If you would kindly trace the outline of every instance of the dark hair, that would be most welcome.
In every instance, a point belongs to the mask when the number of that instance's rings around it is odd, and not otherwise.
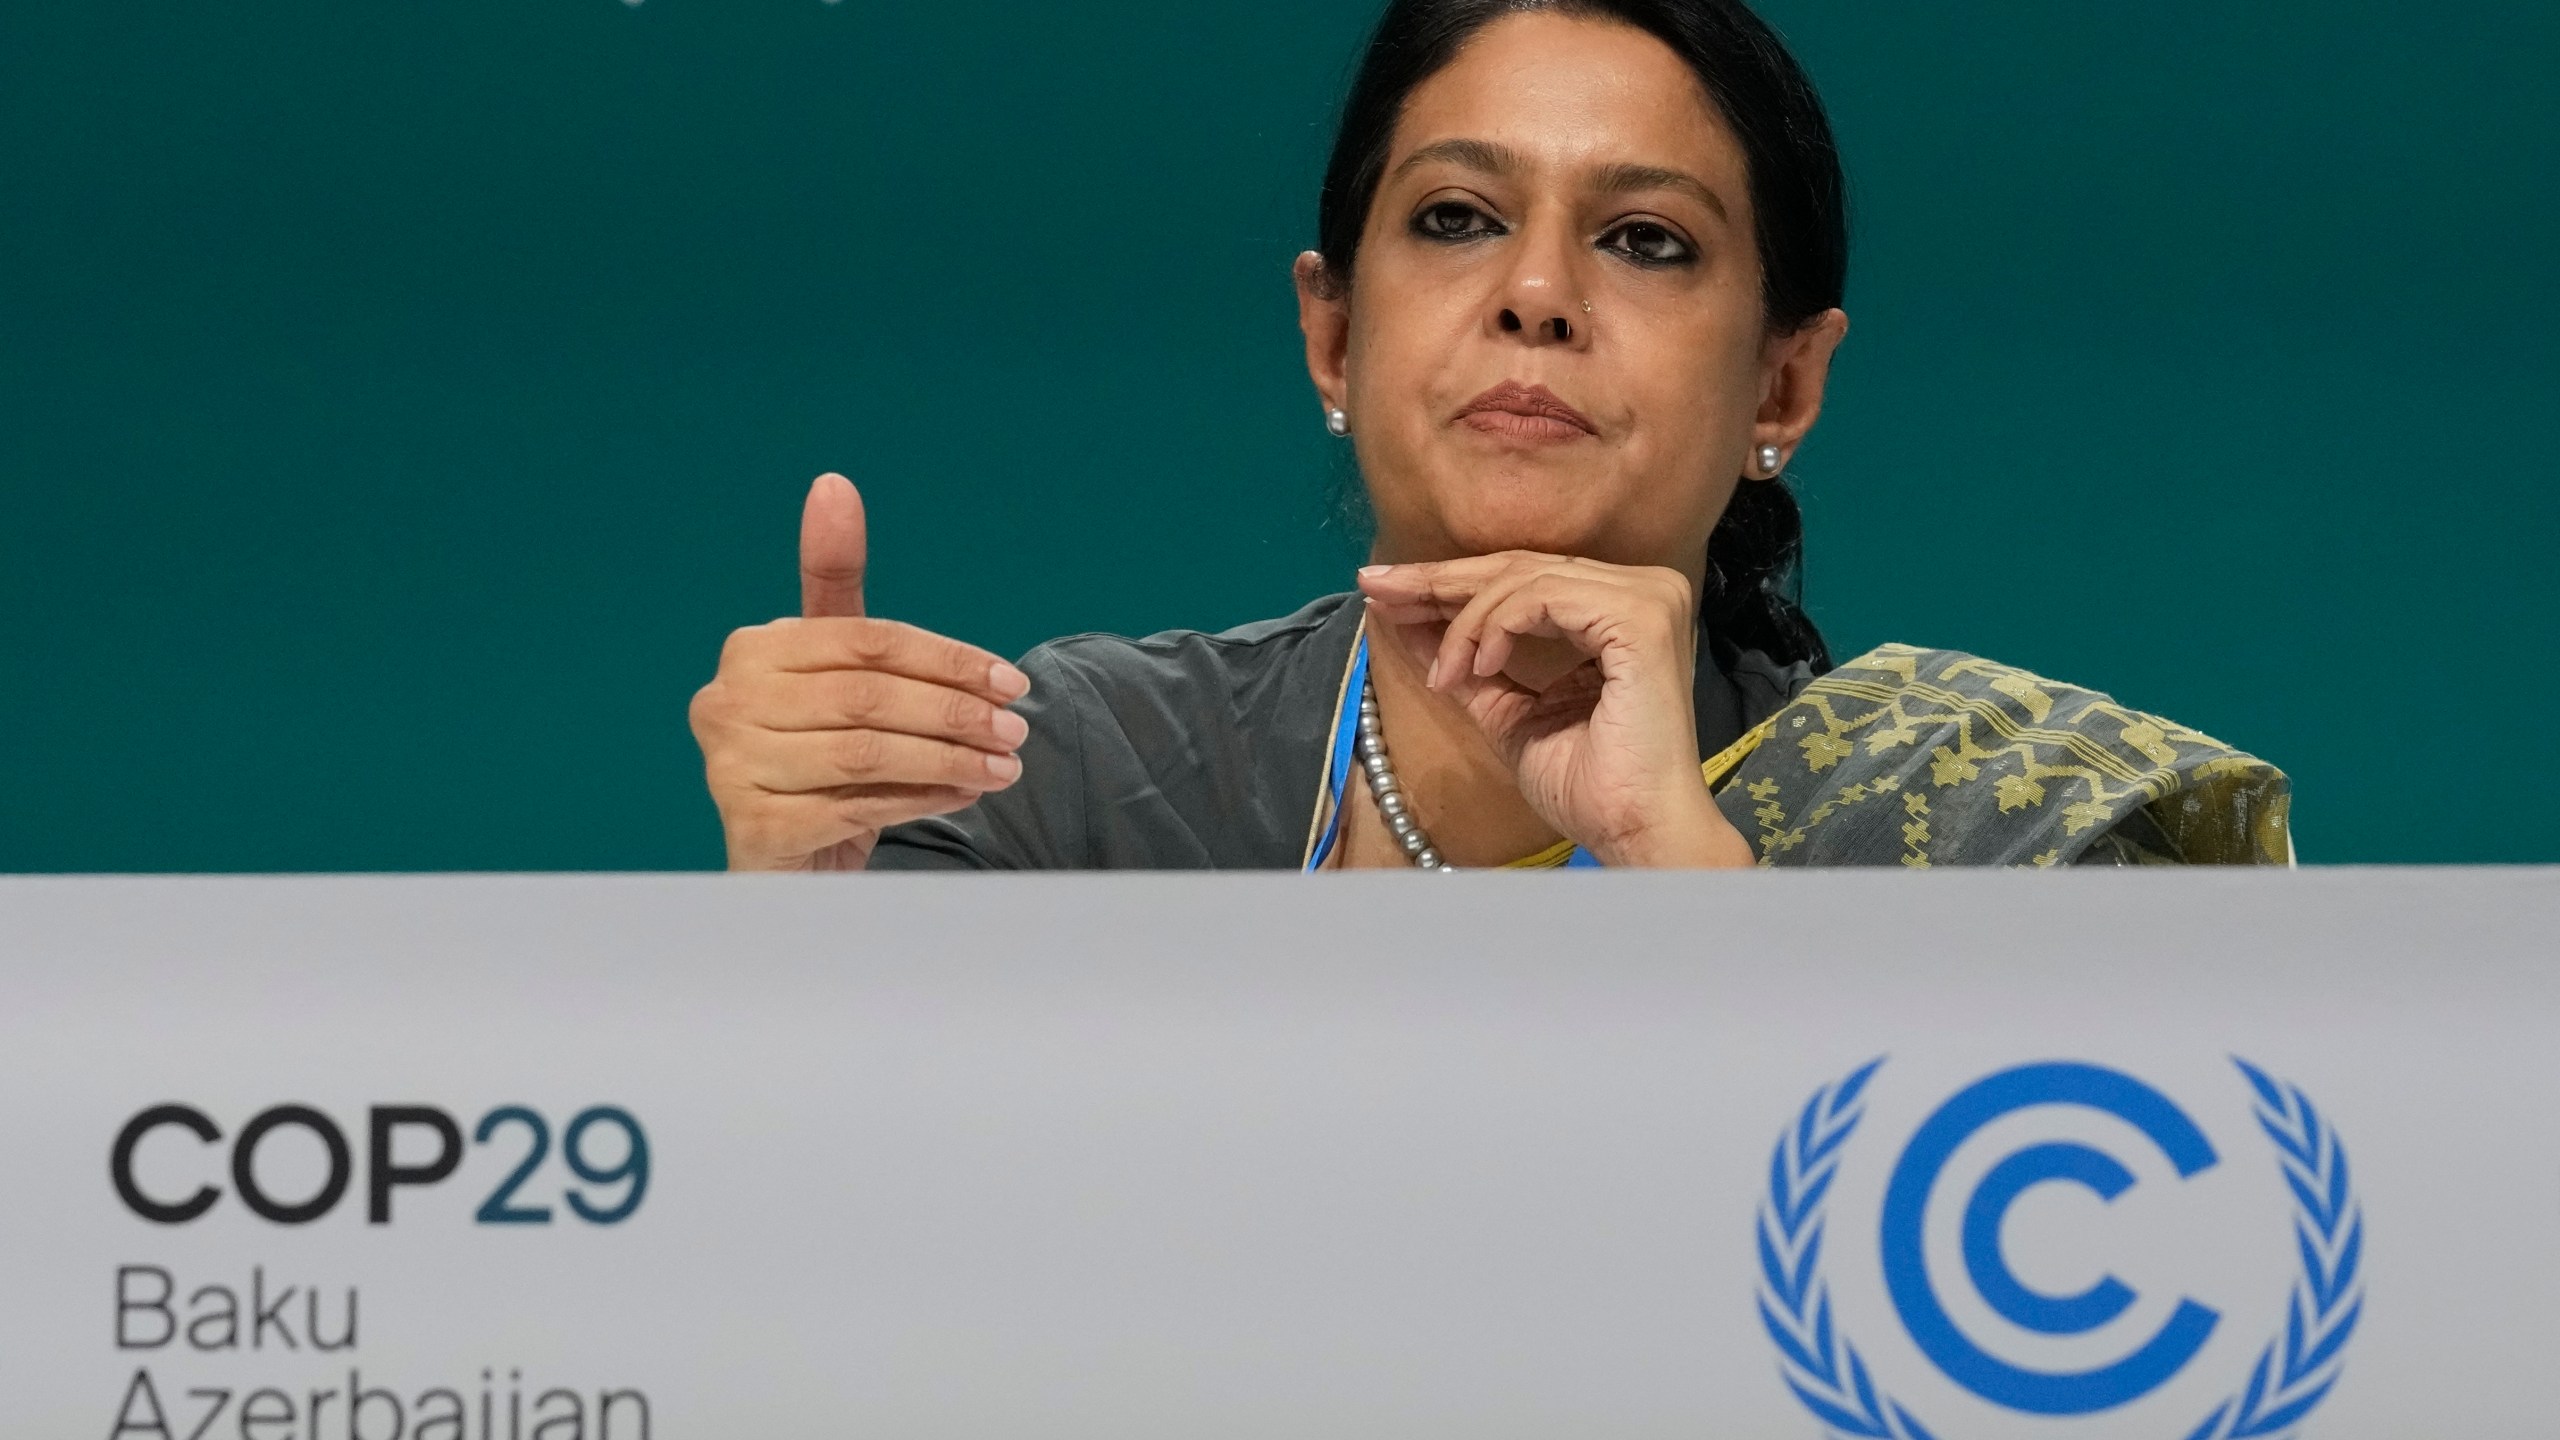
[[[1650,33],[1689,65],[1738,138],[1746,160],[1756,222],[1766,324],[1774,331],[1793,332],[1843,301],[1848,253],[1846,188],[1827,114],[1811,82],[1776,34],[1740,0],[1391,0],[1364,53],[1344,107],[1319,200],[1318,245],[1329,283],[1348,291],[1361,232],[1382,177],[1396,124],[1411,92],[1453,60],[1466,41],[1496,18],[1538,10],[1612,20]],[[1742,483],[1711,536],[1700,617],[1717,652],[1760,650],[1781,663],[1806,661],[1821,671],[1831,667],[1827,646],[1799,602],[1803,536],[1801,512],[1782,479]]]

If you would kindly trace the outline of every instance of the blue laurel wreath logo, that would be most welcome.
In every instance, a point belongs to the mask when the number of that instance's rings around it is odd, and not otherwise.
[[[1861,1097],[1884,1060],[1879,1057],[1816,1091],[1772,1152],[1768,1191],[1758,1214],[1759,1315],[1780,1356],[1782,1377],[1794,1395],[1832,1434],[1873,1440],[1937,1440],[1912,1412],[1878,1387],[1855,1343],[1836,1326],[1822,1264],[1826,1204],[1842,1153],[1864,1116]],[[2343,1369],[2343,1352],[2362,1314],[2363,1223],[2342,1144],[2303,1091],[2235,1058],[2254,1095],[2256,1119],[2272,1143],[2295,1206],[2295,1234],[2301,1267],[2289,1300],[2286,1329],[2264,1347],[2243,1390],[2220,1403],[2184,1440],[2254,1440],[2281,1435],[2302,1422],[2328,1395]],[[2136,1103],[2157,1101],[2174,1127],[2184,1117],[2138,1081],[2090,1066],[2023,1067],[1979,1083],[1948,1108],[2022,1078],[2114,1087]],[[2077,1181],[2112,1196],[2105,1175],[2092,1180],[2082,1157],[2066,1153],[2026,1177]],[[2125,1402],[2124,1386],[2083,1403],[2011,1400],[2012,1407],[2048,1413],[2084,1412]],[[2188,1301],[2191,1326],[2175,1366],[2194,1354],[2217,1317]],[[2085,1295],[2064,1300],[2024,1294],[2019,1302],[2083,1311],[2118,1283],[2111,1279]],[[2209,1145],[2198,1135],[2189,1142],[2201,1152],[2180,1164],[2180,1174],[2214,1163]],[[2125,1378],[2096,1371],[2077,1377],[2034,1377],[2048,1386]],[[1985,1116],[2024,1102],[1992,1098],[1973,1107]],[[2077,1147],[2047,1146],[2024,1154],[2048,1161]],[[2166,1380],[2166,1372],[2130,1381],[2144,1390]],[[2164,1331],[2146,1350],[2169,1347],[2173,1337]],[[1924,1132],[1949,1116],[1944,1108]]]

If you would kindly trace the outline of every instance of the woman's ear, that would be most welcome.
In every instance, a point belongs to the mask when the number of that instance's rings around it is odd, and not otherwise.
[[[1768,339],[1762,351],[1761,401],[1753,436],[1753,448],[1775,446],[1784,458],[1792,455],[1819,418],[1832,361],[1848,330],[1848,318],[1843,310],[1831,308],[1791,333]]]
[[[1292,268],[1309,374],[1325,409],[1347,409],[1348,288],[1335,282],[1321,254],[1310,250],[1299,255]]]

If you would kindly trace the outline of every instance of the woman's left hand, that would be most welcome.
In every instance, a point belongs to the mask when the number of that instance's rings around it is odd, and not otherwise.
[[[1691,584],[1680,572],[1517,551],[1465,559],[1365,569],[1359,583],[1379,619],[1426,669],[1428,686],[1457,700],[1515,771],[1522,795],[1541,818],[1610,867],[1746,867],[1754,863],[1751,847],[1718,809],[1703,780],[1693,710],[1695,607]]]

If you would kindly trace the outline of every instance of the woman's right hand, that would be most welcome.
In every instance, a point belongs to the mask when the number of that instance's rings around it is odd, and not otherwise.
[[[861,592],[868,548],[861,500],[848,479],[832,473],[818,477],[805,504],[801,542],[803,615],[733,631],[723,649],[717,674],[691,702],[690,722],[704,755],[708,785],[722,820],[731,870],[858,870],[864,868],[881,831],[889,825],[962,808],[1018,779],[1026,721],[1003,707],[1028,691],[1021,671],[986,651],[899,622],[864,617]]]

